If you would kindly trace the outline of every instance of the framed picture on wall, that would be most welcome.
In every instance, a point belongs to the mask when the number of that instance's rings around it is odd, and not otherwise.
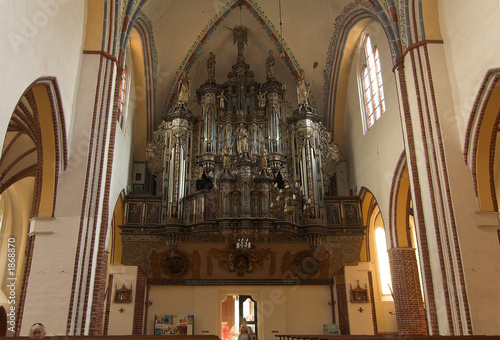
[[[367,289],[366,284],[364,289],[360,287],[359,282],[359,280],[356,289],[352,289],[352,284],[350,287],[351,303],[367,303],[368,301],[368,293]]]
[[[327,224],[330,225],[341,225],[340,205],[339,201],[334,203],[326,205]]]
[[[361,223],[360,214],[358,202],[356,201],[351,201],[353,202],[346,201],[348,202],[342,202],[343,218],[344,216],[345,225],[353,225],[353,226],[362,224]]]
[[[118,289],[116,285],[115,288],[115,297],[114,302],[117,303],[131,303],[132,301],[132,284],[130,289],[128,289],[124,283],[120,289]]]
[[[141,224],[143,220],[143,213],[144,203],[141,201],[129,201],[127,204],[127,210],[126,223],[131,224]]]
[[[160,203],[161,202],[149,202],[147,203],[146,204],[146,224],[157,224],[159,223]]]

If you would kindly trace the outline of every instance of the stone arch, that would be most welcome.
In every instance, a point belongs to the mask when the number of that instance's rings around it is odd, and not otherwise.
[[[378,210],[379,210],[377,201],[372,193],[366,188],[362,187],[359,194],[361,201],[361,211],[364,225],[368,228],[361,250],[360,259],[362,261],[371,261],[370,250],[370,237],[371,233],[369,232],[370,227],[372,227],[373,218]]]
[[[405,335],[428,335],[428,330],[424,302],[421,291],[417,258],[415,248],[412,247],[409,218],[411,211],[411,195],[410,180],[404,151],[400,157],[396,166],[390,191],[389,214],[388,249],[392,278],[393,293],[396,312],[396,319],[398,327],[398,334]],[[425,260],[422,264],[424,275],[430,275],[430,266],[427,254],[428,250],[422,241],[427,236],[417,231],[419,242],[420,254]],[[436,317],[434,312],[433,299],[429,299],[430,309],[429,315],[432,322]],[[432,287],[426,287],[428,296],[434,295]]]
[[[6,218],[3,222],[4,236],[0,238],[1,249],[6,249],[7,236],[13,242],[17,250],[17,266],[16,277],[19,283],[16,293],[19,297],[17,301],[17,311],[16,333],[20,328],[23,310],[25,288],[29,276],[31,264],[31,256],[34,244],[34,237],[30,237],[30,220],[36,218],[53,218],[57,194],[59,175],[67,166],[66,139],[64,117],[58,84],[55,78],[49,77],[44,77],[36,80],[25,90],[15,107],[8,125],[0,161],[0,208]],[[0,279],[2,283],[6,278],[1,274]],[[2,274],[7,272],[3,269]]]
[[[26,89],[15,107],[8,126],[0,161],[0,194],[16,182],[27,177],[35,177],[35,187],[32,217],[53,217],[54,213],[59,173],[67,167],[66,139],[64,118],[58,85],[55,78],[45,77],[35,81]]]
[[[122,244],[121,239],[120,230],[119,226],[124,223],[123,216],[124,218],[125,204],[125,190],[123,190],[116,199],[111,220],[111,224],[109,233],[109,239],[106,247],[110,254],[109,261],[110,264],[122,264]]]
[[[375,8],[372,2],[367,2],[362,0],[358,0],[347,6],[335,20],[334,30],[328,52],[324,74],[325,108],[326,125],[333,135],[336,143],[338,143],[341,149],[341,154],[344,154],[343,150],[344,130],[344,114],[346,107],[347,86],[344,86],[348,81],[351,68],[357,48],[359,39],[365,28],[374,21],[379,23],[384,31],[394,60],[396,56],[400,55],[400,48],[397,43],[398,39],[397,32],[394,32],[387,15],[382,8],[378,4]]]
[[[475,192],[479,205],[481,211],[498,211],[497,193],[500,192],[495,188],[499,185],[495,181],[495,173],[500,157],[496,157],[498,151],[497,144],[498,127],[500,122],[500,69],[491,69],[485,76],[474,104],[472,110],[467,127],[464,150],[464,158],[466,163],[471,169]]]

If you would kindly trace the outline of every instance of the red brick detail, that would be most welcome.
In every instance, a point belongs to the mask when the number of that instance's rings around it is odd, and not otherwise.
[[[147,280],[146,273],[139,267],[137,274],[137,280],[136,285],[134,313],[133,326],[132,335],[144,335],[143,330],[143,323],[145,311],[146,301],[146,294]]]
[[[104,322],[103,331],[103,335],[106,336],[108,335],[109,326],[110,306],[111,306],[113,281],[114,281],[114,275],[112,274],[110,275],[109,275],[107,291],[106,292],[106,306]]]
[[[414,248],[393,248],[388,251],[391,266],[392,280],[396,317],[398,328],[398,335],[428,335],[428,331],[424,304],[420,286],[418,267]]]
[[[143,333],[141,334],[147,334],[147,325],[149,306],[149,292],[150,286],[148,285],[146,285],[146,289],[145,304],[145,310],[143,324]]]
[[[112,83],[110,80],[108,88],[106,108],[113,104],[112,116],[106,115],[104,122],[104,127],[108,126],[108,121],[111,117],[111,126],[109,138],[109,146],[107,155],[104,154],[105,148],[104,143],[101,147],[100,153],[102,154],[99,172],[99,180],[105,180],[105,185],[101,216],[102,216],[98,249],[94,287],[89,335],[98,335],[102,334],[104,305],[106,289],[106,283],[108,263],[108,253],[105,249],[106,238],[109,222],[108,223],[109,209],[109,197],[111,181],[112,169],[117,121],[119,106],[121,88],[115,85],[113,96],[111,92],[112,88]],[[119,68],[115,80],[115,84],[121,84],[124,73],[122,68]],[[106,173],[103,173],[104,163],[106,161]],[[103,141],[107,140],[105,131]],[[107,112],[106,109],[101,112]],[[96,206],[96,210],[100,208]]]
[[[348,312],[348,302],[346,289],[345,276],[343,268],[342,270],[338,272],[335,276],[336,288],[337,298],[338,318],[339,328],[342,335],[350,335],[350,328]]]
[[[96,134],[96,117],[98,114],[99,90],[103,81],[101,76],[103,67],[104,59],[105,58],[101,57],[97,74],[98,76],[94,101],[94,107],[92,119],[92,126],[91,137],[89,141],[89,156],[87,160],[85,184],[83,195],[79,230],[78,235],[77,248],[75,254],[75,260],[70,304],[68,313],[67,330],[67,334],[79,334],[75,324],[73,330],[71,327],[73,317],[76,321],[79,317],[78,312],[81,299],[81,294],[83,294],[83,289],[82,285],[85,277],[85,265],[80,265],[85,261],[88,238],[84,236],[89,228],[90,221],[84,217],[88,214],[86,204],[88,195],[92,195],[92,191],[90,188],[91,174],[92,172],[90,168],[92,162],[92,158],[90,154],[94,147],[94,137]],[[76,315],[73,316],[73,309],[76,309]],[[84,249],[81,255],[81,249]],[[80,276],[79,281],[77,278]]]
[[[396,62],[395,69],[397,73],[396,77],[399,79],[401,98],[403,109],[402,114],[403,130],[407,143],[406,155],[408,170],[412,177],[412,183],[414,198],[414,202],[415,219],[419,232],[420,239],[419,240],[420,250],[423,260],[422,266],[425,279],[425,286],[428,306],[427,311],[430,321],[429,330],[434,334],[439,334],[437,319],[436,307],[434,299],[434,290],[432,282],[432,276],[429,258],[430,258],[424,217],[422,213],[423,209],[419,175],[417,169],[415,142],[413,131],[411,115],[406,82],[406,78],[404,68],[404,57],[397,57]]]
[[[374,333],[376,336],[378,333],[378,326],[376,312],[375,300],[374,296],[373,281],[373,276],[371,271],[368,271],[368,275],[369,287],[368,286],[370,297],[370,302],[372,310],[372,317]]]

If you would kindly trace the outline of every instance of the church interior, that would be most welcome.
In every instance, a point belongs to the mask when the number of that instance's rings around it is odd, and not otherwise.
[[[188,0],[0,0],[2,64],[0,139],[3,143],[0,164],[0,337],[28,336],[32,324],[43,323],[49,336],[137,336],[172,335],[215,336],[224,340],[237,340],[242,325],[247,325],[255,340],[294,339],[292,335],[399,336],[500,336],[500,225],[498,205],[500,194],[500,45],[500,2],[496,0]]]

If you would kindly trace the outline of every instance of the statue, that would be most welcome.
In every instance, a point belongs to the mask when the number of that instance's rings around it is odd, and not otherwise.
[[[246,129],[245,128],[241,128],[239,129],[238,130],[238,140],[237,144],[238,154],[244,154],[242,153],[248,152],[248,133]]]
[[[210,51],[209,56],[206,62],[208,75],[208,79],[209,81],[212,80],[212,82],[215,78],[215,63],[216,63],[215,59],[215,55],[212,51],[211,53]]]
[[[223,168],[226,169],[231,167],[230,162],[231,149],[232,145],[230,146],[226,145],[223,149],[222,151],[223,153]]]
[[[244,45],[247,44],[248,39],[247,38],[247,30],[241,26],[239,26],[232,29],[233,33],[233,46],[236,42],[237,43],[238,53],[238,57],[243,59],[243,55]]]
[[[299,71],[299,78],[297,81],[297,92],[299,108],[302,107],[306,108],[310,105],[308,105],[309,99],[309,93],[310,85],[305,78],[305,72],[302,68]]]
[[[219,99],[220,105],[220,109],[224,109],[225,107],[225,101],[227,101],[227,99],[224,94],[224,90],[216,97]]]
[[[261,109],[265,108],[266,99],[265,97],[267,93],[267,91],[266,90],[263,94],[260,90],[258,96],[258,100],[259,108]]]
[[[263,146],[260,150],[260,159],[261,167],[263,171],[267,170],[268,166],[267,157],[268,153],[266,148],[264,147]]]
[[[187,71],[183,70],[181,74],[180,84],[179,87],[178,102],[176,107],[185,107],[188,101],[190,95],[191,87],[191,81],[187,76]]]
[[[274,68],[275,64],[275,60],[273,55],[273,51],[271,50],[269,50],[269,55],[266,60],[266,70],[267,78],[268,80],[273,79],[275,79]]]

